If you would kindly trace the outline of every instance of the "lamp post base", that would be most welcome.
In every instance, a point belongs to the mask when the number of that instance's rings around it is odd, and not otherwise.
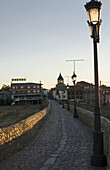
[[[75,118],[78,118],[78,115],[76,114],[75,113],[73,117]]]
[[[94,166],[99,167],[103,167],[107,165],[107,161],[106,157],[103,153],[103,132],[101,131],[94,131],[93,134],[93,155],[91,157],[91,165]]]
[[[92,166],[101,167],[105,167],[107,164],[106,156],[104,155],[94,155],[92,156],[91,157],[91,164]]]
[[[69,103],[67,106],[67,110],[70,110]]]
[[[70,110],[69,106],[67,109],[68,110]]]
[[[77,111],[76,107],[74,107],[74,113],[73,118],[78,118]]]

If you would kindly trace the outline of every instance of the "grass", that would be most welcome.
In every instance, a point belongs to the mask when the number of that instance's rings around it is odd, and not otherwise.
[[[110,105],[101,105],[101,115],[106,118],[110,121]],[[78,104],[76,105],[84,109],[94,112],[94,105],[92,104],[86,104],[88,103],[84,104],[85,103],[81,104]]]
[[[24,105],[8,106],[0,106],[0,128],[6,127],[10,125],[14,124],[24,119],[25,119],[30,116],[38,112],[42,109],[47,105],[47,103],[43,103],[43,105]]]

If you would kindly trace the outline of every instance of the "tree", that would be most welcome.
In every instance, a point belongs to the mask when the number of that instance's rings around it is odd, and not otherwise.
[[[12,105],[11,104],[14,100],[10,98],[9,97],[6,101],[7,106],[8,105]]]
[[[3,106],[4,104],[4,100],[0,98],[0,106]]]
[[[3,91],[7,91],[11,90],[11,87],[8,85],[3,84],[2,88],[0,89]]]

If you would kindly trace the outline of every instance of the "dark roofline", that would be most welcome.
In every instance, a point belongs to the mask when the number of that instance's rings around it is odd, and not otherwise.
[[[44,84],[38,83],[11,83],[11,85],[42,85]]]
[[[80,84],[83,85],[81,84],[86,85],[94,85],[94,84],[84,81],[81,81],[77,82],[77,84]]]

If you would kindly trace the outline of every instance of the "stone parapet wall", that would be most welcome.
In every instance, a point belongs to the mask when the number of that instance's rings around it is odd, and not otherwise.
[[[16,124],[10,126],[6,128],[1,128],[0,131],[0,160],[4,159],[7,155],[9,155],[18,150],[23,148],[35,134],[37,131],[41,126],[47,116],[50,111],[50,105],[49,103],[48,107],[33,115],[24,120],[23,120]]]
[[[107,170],[110,170],[110,121],[107,119],[101,116],[101,124],[102,130],[104,133],[104,152],[107,157]],[[88,111],[84,109],[77,107],[77,113],[79,118],[82,122],[88,126],[89,126],[89,127],[93,132],[94,128],[94,113],[90,111]],[[74,109],[74,108],[71,104],[70,106],[70,109],[73,113]],[[67,108],[67,106],[65,103],[65,108]]]
[[[107,167],[108,169],[106,170],[110,170],[110,121],[107,119],[103,117],[101,117],[101,122],[102,130],[104,133],[104,147],[105,153],[107,157],[107,161],[108,165]]]

